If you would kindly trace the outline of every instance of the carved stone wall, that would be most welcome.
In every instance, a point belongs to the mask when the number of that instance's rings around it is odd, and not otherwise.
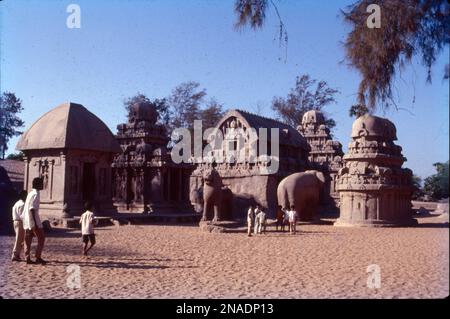
[[[211,160],[199,164],[191,176],[190,183],[190,194],[192,203],[201,210],[200,196],[202,185],[202,176],[204,171],[211,168],[212,159],[222,158],[223,162],[217,162],[216,169],[222,178],[222,182],[227,191],[232,193],[232,208],[234,217],[244,217],[250,205],[259,204],[270,216],[275,216],[277,204],[276,190],[280,180],[291,173],[303,171],[308,167],[308,155],[309,147],[304,138],[293,128],[275,120],[267,118],[239,110],[230,110],[215,127],[223,137],[223,142],[221,146],[207,154]],[[266,128],[268,136],[267,145],[267,156],[273,156],[271,149],[272,145],[271,132],[272,127],[279,130],[279,156],[274,158],[279,164],[278,170],[274,172],[267,169],[269,164],[264,160],[264,156],[260,157],[259,145],[256,149],[252,147],[252,143],[259,144],[259,128]],[[250,129],[255,129],[256,135],[251,136]],[[240,154],[236,149],[241,150]]]
[[[166,147],[169,140],[164,126],[157,123],[157,112],[151,104],[138,103],[132,106],[127,123],[118,125],[116,138],[121,146],[122,152],[115,157],[112,165],[113,169],[113,200],[119,211],[124,212],[142,212],[148,209],[152,212],[163,213],[180,213],[193,212],[189,199],[189,177],[194,167],[189,163],[174,164]]]
[[[311,169],[319,170],[324,173],[326,180],[322,198],[323,204],[337,205],[339,201],[339,195],[336,190],[337,178],[337,173],[343,165],[343,161],[342,158],[344,154],[342,150],[342,145],[337,141],[333,141],[329,130],[326,126],[324,117],[321,111],[312,110],[305,113],[302,119],[302,123],[296,128],[306,139],[311,149],[309,156],[309,160]]]
[[[401,155],[402,148],[393,142],[397,139],[395,126],[389,120],[366,114],[355,121],[352,128],[352,140],[349,145],[349,152],[344,156],[345,166],[338,171],[338,183],[337,187],[340,197],[340,217],[334,225],[341,226],[384,226],[407,225],[412,224],[416,221],[412,218],[411,203],[411,196],[413,191],[411,170],[400,167],[406,159]]]

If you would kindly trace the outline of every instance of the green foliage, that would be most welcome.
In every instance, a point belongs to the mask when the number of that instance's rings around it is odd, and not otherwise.
[[[24,160],[24,156],[25,156],[23,152],[19,152],[17,153],[9,154],[6,158],[6,159],[11,160],[15,160],[22,161]]]
[[[193,130],[194,120],[202,120],[203,130],[215,126],[219,120],[223,115],[223,106],[217,102],[213,97],[207,102],[205,102],[207,94],[205,88],[201,89],[199,82],[190,81],[182,83],[173,89],[171,95],[167,98],[170,109],[171,117],[169,123],[170,132],[177,128],[187,128],[193,135]],[[168,146],[171,147],[181,137],[173,136],[172,134],[172,139]]]
[[[433,175],[426,178],[424,182],[424,192],[428,195],[435,199],[440,199],[449,197],[449,160],[445,163],[437,163],[433,164],[436,169],[437,173]]]
[[[205,101],[207,96],[206,89],[200,89],[200,83],[191,81],[182,83],[173,89],[171,96],[167,98],[172,116],[170,122],[172,128],[186,128],[191,129],[193,128],[194,120],[203,120],[203,128],[214,127],[223,115],[223,106],[213,98],[209,99],[207,102]]]
[[[203,127],[206,128],[214,127],[223,116],[224,115],[223,106],[216,101],[215,99],[211,99],[207,104],[204,109],[203,108],[200,112],[200,118],[203,122]]]
[[[268,0],[236,0],[234,9],[238,19],[235,26],[242,27],[246,25],[250,25],[254,29],[261,28],[263,24],[266,17],[266,11],[268,4]]]
[[[349,116],[358,118],[368,113],[369,113],[369,111],[367,107],[365,105],[361,104],[356,104],[352,106],[351,106],[349,110]]]
[[[413,56],[419,56],[423,64],[428,70],[427,82],[431,81],[431,67],[435,62],[437,56],[449,42],[450,36],[449,28],[450,22],[450,6],[446,0],[358,0],[341,12],[345,21],[352,27],[344,43],[348,64],[360,72],[362,78],[358,90],[358,103],[366,106],[371,111],[375,110],[377,104],[385,108],[396,105],[393,99],[392,87],[395,75],[407,62],[411,62]],[[274,1],[270,0],[236,0],[234,10],[237,17],[236,27],[242,27],[248,25],[253,29],[262,28],[267,18],[266,14],[271,6],[274,9],[279,19],[280,35],[279,34],[280,44],[282,39],[287,43],[287,35],[284,25]],[[379,5],[381,10],[381,28],[367,28],[367,18],[371,15],[367,11],[367,7],[373,3]],[[449,79],[448,63],[445,68],[443,78]]]
[[[392,92],[392,88],[394,76],[406,62],[410,62],[413,56],[417,55],[422,58],[422,62],[428,70],[427,81],[431,81],[431,67],[434,63],[438,54],[449,41],[448,25],[450,24],[449,7],[446,0],[379,0],[375,3],[380,6],[381,16],[381,28],[367,28],[367,19],[369,15],[366,11],[368,6],[375,1],[371,0],[360,0],[349,6],[342,12],[345,20],[352,28],[345,41],[346,58],[350,66],[358,70],[362,77],[358,91],[358,102],[372,110],[376,108],[377,103],[385,108],[395,105]]]
[[[4,160],[5,154],[8,148],[8,143],[11,137],[20,135],[22,132],[16,130],[24,126],[24,121],[19,118],[17,114],[21,112],[23,109],[21,100],[14,95],[16,94],[9,92],[3,92],[0,98],[0,151]]]
[[[137,103],[143,103],[150,104],[154,106],[158,114],[158,122],[166,125],[169,123],[170,117],[169,107],[165,98],[161,99],[157,98],[153,100],[149,99],[145,94],[138,92],[135,96],[128,98],[124,100],[124,105],[128,115],[130,114],[131,106]]]
[[[422,187],[422,180],[419,176],[415,175],[413,175],[412,178],[412,182],[415,189],[412,195],[412,199],[417,199],[422,196],[424,195],[424,193]]]
[[[280,47],[285,45],[286,49],[286,56],[287,52],[288,36],[285,25],[282,19],[279,11],[273,0],[236,0],[235,3],[234,9],[237,19],[235,26],[238,29],[242,28],[248,25],[253,29],[263,28],[262,27],[266,19],[266,14],[270,5],[275,12],[278,19],[278,25],[279,33],[278,38]]]
[[[194,121],[201,118],[201,107],[204,102],[206,94],[206,89],[199,89],[200,85],[198,82],[190,81],[182,83],[173,89],[172,93],[168,100],[170,107],[172,116],[171,121],[171,126],[174,128],[192,128]]]
[[[296,77],[296,85],[285,98],[279,97],[274,97],[272,104],[272,108],[276,113],[278,118],[285,123],[296,128],[301,123],[303,115],[310,110],[318,110],[322,111],[323,107],[329,104],[336,102],[335,95],[340,92],[337,89],[329,88],[327,82],[314,80],[308,74]],[[333,128],[336,124],[334,120],[326,117],[325,113],[325,124],[329,129]]]

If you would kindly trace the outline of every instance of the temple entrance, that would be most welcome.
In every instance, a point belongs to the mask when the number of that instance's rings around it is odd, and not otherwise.
[[[84,202],[88,201],[93,202],[95,198],[95,191],[96,187],[95,186],[96,182],[95,173],[95,163],[84,163],[83,166],[82,192],[83,200]]]

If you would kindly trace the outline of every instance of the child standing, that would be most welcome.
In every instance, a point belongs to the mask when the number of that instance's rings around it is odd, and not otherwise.
[[[85,205],[85,207],[86,211],[82,214],[80,220],[82,235],[82,240],[84,245],[83,248],[83,255],[87,255],[88,251],[95,245],[96,241],[94,231],[94,219],[95,219],[94,215],[92,211],[92,205],[89,201]],[[87,249],[89,243],[90,241],[90,245]]]
[[[288,214],[289,214],[290,233],[291,234],[296,234],[296,230],[297,214],[296,210],[294,205],[291,205],[291,209]]]

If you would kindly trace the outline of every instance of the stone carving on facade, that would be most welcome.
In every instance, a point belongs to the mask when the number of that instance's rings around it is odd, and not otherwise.
[[[340,217],[334,225],[341,226],[353,225],[360,226],[386,226],[411,224],[415,222],[412,218],[411,206],[412,182],[412,171],[401,167],[405,159],[401,153],[402,148],[393,143],[397,139],[395,126],[389,120],[369,115],[365,115],[354,122],[352,129],[352,140],[349,144],[349,152],[344,156],[345,166],[338,171],[338,183],[337,187],[340,197]]]
[[[306,139],[311,148],[309,155],[310,168],[322,171],[325,175],[326,181],[322,198],[322,204],[331,206],[330,209],[339,202],[339,196],[336,190],[337,177],[337,173],[343,165],[342,156],[343,156],[342,145],[337,141],[333,141],[329,130],[325,124],[325,119],[322,112],[315,110],[307,111],[303,116],[302,123],[296,128]]]
[[[221,145],[209,153],[209,157],[204,159],[193,172],[190,179],[191,199],[194,204],[197,197],[195,191],[200,188],[202,184],[201,180],[205,170],[210,170],[214,161],[217,165],[215,168],[221,177],[225,186],[224,193],[228,199],[226,207],[232,205],[233,217],[243,217],[247,212],[249,205],[259,204],[270,215],[274,215],[277,207],[277,200],[276,193],[278,182],[283,178],[295,172],[304,171],[308,166],[308,152],[310,148],[301,134],[291,127],[278,121],[239,110],[229,110],[214,128],[223,135],[223,141]],[[279,170],[272,174],[268,169],[268,164],[264,157],[254,151],[253,145],[258,145],[259,139],[259,128],[266,128],[268,137],[267,154],[271,159],[279,163]],[[271,128],[279,128],[279,157],[271,156]],[[214,135],[209,141],[214,140]]]
[[[157,123],[158,114],[153,105],[146,103],[137,103],[131,107],[127,123],[117,125],[118,132],[116,138],[121,146],[122,152],[115,157],[112,165],[114,180],[114,203],[120,211],[138,212],[151,211],[162,213],[189,213],[193,212],[189,197],[189,177],[194,167],[190,163],[174,164],[167,149],[169,139],[164,126]]]

